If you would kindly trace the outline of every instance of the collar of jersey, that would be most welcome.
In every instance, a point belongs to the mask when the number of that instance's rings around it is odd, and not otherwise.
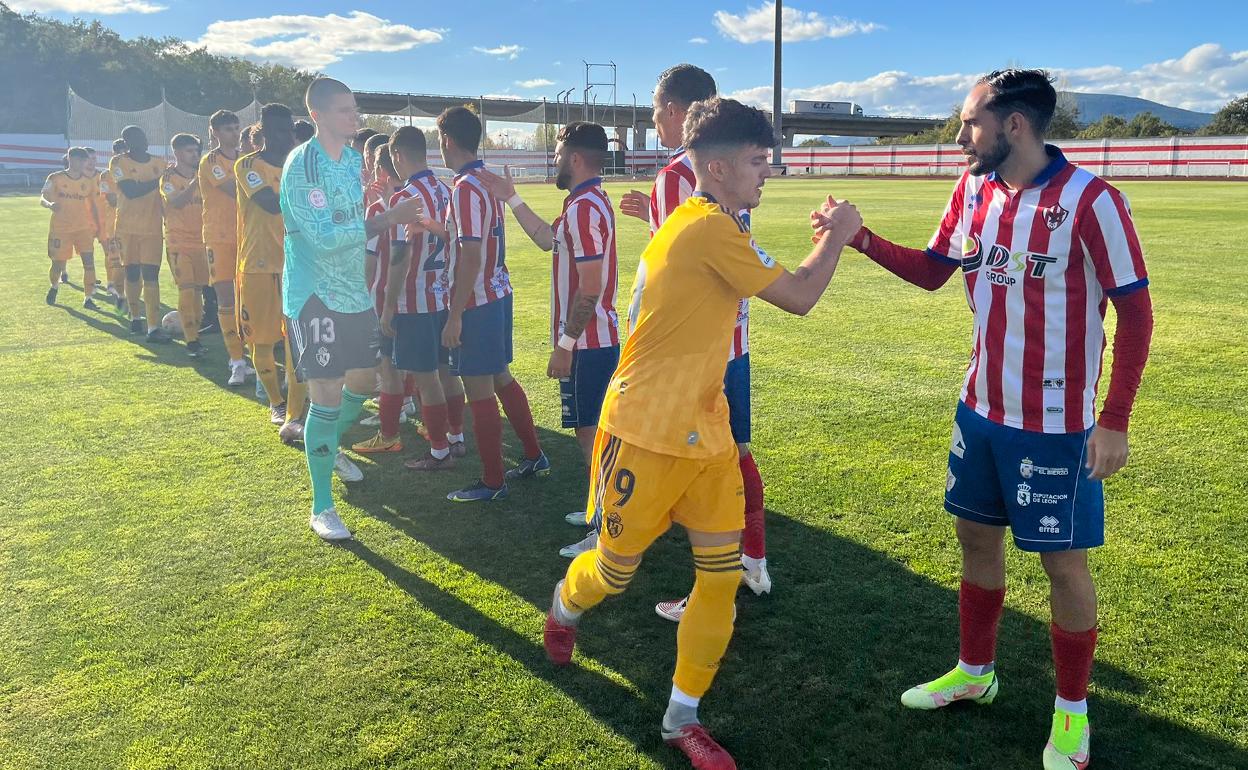
[[[472,169],[480,168],[484,168],[485,162],[481,159],[477,159],[466,164],[459,169],[456,176],[462,176]]]
[[[597,186],[602,183],[602,178],[599,176],[587,180],[578,185],[570,191],[569,196],[577,194],[591,187]]]
[[[1050,160],[1048,164],[1026,188],[1040,187],[1046,184],[1055,176],[1065,168],[1068,162],[1061,150],[1055,145],[1045,144],[1045,150]],[[1000,183],[999,177],[995,171],[988,175],[987,180],[996,183]]]
[[[409,184],[415,184],[420,179],[428,177],[434,177],[435,175],[431,169],[427,169],[412,175],[408,179]],[[400,187],[395,189],[401,189]]]
[[[711,203],[718,205],[719,203],[717,199],[711,194],[705,191],[698,190],[694,190],[691,195],[691,197],[700,197],[705,199]]]

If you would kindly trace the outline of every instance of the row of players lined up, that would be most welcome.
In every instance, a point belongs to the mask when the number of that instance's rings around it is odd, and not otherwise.
[[[675,521],[687,528],[696,570],[688,601],[670,603],[680,623],[672,693],[660,729],[699,768],[735,768],[731,755],[702,728],[697,715],[732,633],[738,585],[771,589],[762,556],[762,486],[749,451],[748,355],[735,353],[748,332],[747,298],[754,295],[790,313],[805,314],[820,300],[847,244],[910,283],[933,291],[961,268],[975,329],[973,353],[953,427],[944,507],[955,516],[963,557],[958,665],[946,675],[907,690],[900,700],[909,708],[936,709],[960,700],[991,704],[1000,687],[995,668],[996,632],[1005,593],[1004,534],[1008,526],[1019,549],[1038,553],[1051,582],[1053,651],[1058,695],[1041,763],[1048,770],[1086,767],[1091,758],[1086,696],[1096,639],[1096,600],[1086,556],[1104,537],[1102,480],[1126,465],[1128,420],[1148,353],[1152,322],[1147,274],[1126,199],[1118,190],[1069,162],[1043,139],[1057,99],[1047,73],[1011,69],[982,77],[965,100],[960,140],[969,161],[926,252],[896,245],[865,228],[854,206],[830,198],[809,216],[814,250],[794,273],[783,269],[753,241],[748,215],[760,202],[775,130],[762,112],[716,95],[714,80],[699,68],[682,64],[663,73],[655,90],[654,116],[662,143],[677,151],[650,193],[625,194],[619,210],[648,219],[653,233],[634,282],[627,338],[621,351],[615,311],[615,217],[599,176],[606,150],[605,131],[589,123],[569,124],[559,135],[557,185],[569,192],[560,216],[549,223],[525,204],[508,178],[485,172],[476,156],[482,125],[467,109],[452,108],[437,119],[442,158],[457,174],[448,188],[424,166],[424,134],[401,129],[374,150],[373,187],[392,177],[403,188],[365,210],[364,159],[347,146],[359,123],[348,87],[324,77],[310,85],[306,103],[317,128],[315,139],[289,152],[290,111],[272,104],[264,110],[265,147],[235,168],[241,212],[245,198],[285,222],[284,270],[273,276],[283,295],[292,371],[307,382],[312,400],[303,437],[313,493],[311,528],[327,540],[351,537],[336,511],[329,482],[342,432],[356,417],[382,363],[383,427],[369,443],[378,452],[397,445],[404,372],[415,373],[430,448],[417,471],[449,467],[448,383],[458,378],[467,394],[484,477],[449,499],[487,501],[506,495],[508,481],[549,471],[523,391],[510,375],[512,293],[505,262],[504,204],[537,246],[553,251],[550,376],[561,379],[565,427],[575,428],[589,464],[586,522],[597,531],[596,542],[577,556],[556,588],[543,635],[547,654],[555,664],[569,664],[584,612],[627,588],[647,547]],[[1098,420],[1094,412],[1108,300],[1119,314],[1109,392]],[[520,465],[504,473],[501,454],[499,401],[525,447]]]

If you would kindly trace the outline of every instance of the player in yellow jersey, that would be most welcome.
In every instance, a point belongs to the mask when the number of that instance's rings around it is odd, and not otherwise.
[[[127,312],[127,304],[125,298],[125,272],[120,253],[120,244],[115,232],[118,190],[114,179],[106,164],[98,173],[99,187],[99,195],[97,199],[97,211],[99,215],[99,238],[103,246],[106,266],[107,291],[112,297],[118,313],[123,314]],[[112,157],[124,154],[126,149],[124,140],[118,139],[112,143]]]
[[[60,280],[65,271],[67,261],[77,252],[82,262],[84,271],[83,287],[85,295],[83,307],[92,310],[98,309],[92,298],[95,286],[95,272],[93,250],[96,231],[93,204],[96,195],[97,181],[86,172],[89,153],[84,147],[72,147],[67,153],[68,168],[49,175],[42,190],[40,204],[52,212],[49,225],[48,250],[51,266],[49,270],[50,286],[45,299],[48,305],[55,304]]]
[[[125,270],[126,295],[131,319],[131,334],[144,333],[143,312],[146,305],[146,333],[148,342],[168,342],[169,338],[161,329],[159,276],[162,251],[162,220],[159,187],[161,175],[168,164],[165,160],[148,154],[148,139],[140,127],[132,125],[123,129],[121,138],[126,142],[126,152],[110,160],[109,170],[119,190],[116,233]]]
[[[557,665],[570,662],[579,621],[586,610],[625,590],[649,545],[676,521],[687,528],[697,577],[678,631],[674,685],[662,725],[663,740],[685,752],[696,768],[727,770],[736,764],[697,721],[697,705],[712,681],[733,631],[734,601],[741,574],[741,537],[744,524],[743,486],[723,388],[725,361],[740,299],[756,295],[788,312],[803,315],[817,303],[834,273],[841,250],[862,225],[856,209],[846,203],[833,204],[827,215],[835,221],[796,272],[789,273],[758,247],[736,212],[757,208],[769,170],[768,157],[776,135],[763,112],[728,99],[714,98],[691,105],[684,126],[684,139],[698,182],[694,195],[670,214],[642,255],[646,278],[634,324],[604,401],[592,463],[589,502],[604,524],[596,550],[578,555],[557,587],[543,636],[547,654]]]
[[[272,424],[282,426],[280,437],[288,443],[302,437],[302,422],[307,387],[297,380],[290,343],[285,344],[287,400],[283,400],[273,347],[285,338],[281,285],[284,262],[284,223],[278,197],[283,163],[294,144],[293,117],[290,108],[280,104],[266,104],[261,113],[264,141],[261,150],[240,157],[235,166],[238,193],[239,237],[240,316],[242,337],[251,350],[256,372],[269,398]]]
[[[171,139],[171,148],[175,163],[162,174],[160,190],[163,204],[167,260],[179,291],[178,310],[189,355],[195,359],[203,353],[198,333],[203,320],[202,288],[209,284],[209,267],[202,236],[203,203],[197,172],[202,144],[197,136],[181,132]]]
[[[208,256],[212,284],[218,301],[217,318],[229,359],[230,374],[228,384],[234,386],[244,384],[246,373],[243,344],[238,331],[238,318],[235,304],[237,263],[237,192],[234,167],[239,156],[240,122],[236,114],[220,109],[210,117],[210,130],[215,146],[200,161],[198,172],[199,185],[203,202],[203,222],[202,237]]]
[[[113,271],[110,259],[114,250],[113,245],[115,218],[115,198],[110,202],[108,194],[112,189],[111,178],[105,169],[99,168],[97,153],[93,148],[87,148],[89,156],[85,172],[95,180],[95,193],[92,204],[94,214],[95,236],[100,246],[100,251],[104,256],[107,282],[106,291],[114,302],[117,295],[113,282]]]

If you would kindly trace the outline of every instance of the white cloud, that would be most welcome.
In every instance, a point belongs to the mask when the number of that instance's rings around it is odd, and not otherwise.
[[[688,40],[688,43],[698,45],[703,45],[709,43],[708,39],[704,37],[693,37]]]
[[[866,34],[883,29],[881,25],[849,19],[837,16],[826,17],[817,12],[806,12],[790,7],[783,7],[782,12],[783,38],[788,41],[799,41],[843,37],[856,34]],[[774,39],[775,2],[766,2],[761,7],[748,9],[744,14],[733,14],[722,10],[716,11],[713,17],[714,24],[724,36],[741,43],[769,42]]]
[[[347,16],[280,15],[262,18],[212,22],[199,40],[188,42],[191,47],[203,47],[216,54],[240,57],[309,69],[318,69],[338,61],[347,55],[364,52],[393,52],[407,50],[420,45],[441,42],[445,30],[419,29],[389,21],[360,11],[353,11]]]
[[[166,10],[166,6],[139,0],[14,0],[8,4],[12,10],[23,13],[32,12],[61,12],[88,16],[122,14],[128,13],[151,14]]]
[[[543,78],[534,78],[534,79],[515,81],[515,85],[527,89],[546,87],[554,85],[554,81]]]
[[[518,58],[519,52],[524,50],[523,46],[514,45],[500,45],[493,48],[473,47],[473,51],[510,60],[514,60]]]
[[[1182,56],[1129,69],[1111,65],[1066,69],[1050,68],[1060,90],[1117,94],[1148,99],[1165,105],[1206,112],[1216,111],[1230,100],[1248,91],[1248,51],[1228,52],[1219,44],[1208,43],[1194,47]],[[979,75],[958,73],[920,76],[902,71],[885,71],[857,81],[844,81],[784,89],[784,100],[799,99],[854,101],[863,107],[866,114],[925,116],[947,116],[953,106],[960,103]],[[728,96],[770,110],[772,93],[770,85],[738,90]]]

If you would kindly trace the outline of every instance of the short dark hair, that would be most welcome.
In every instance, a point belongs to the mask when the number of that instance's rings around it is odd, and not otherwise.
[[[406,155],[410,154],[424,158],[427,153],[427,141],[423,130],[415,126],[400,126],[391,136],[388,143],[389,151],[400,150]]]
[[[222,109],[213,113],[209,119],[210,128],[217,129],[232,123],[239,123],[240,119],[234,112]]]
[[[326,106],[330,98],[342,94],[352,94],[350,88],[340,81],[326,77],[318,77],[309,84],[305,96],[305,104],[309,112],[318,111]]]
[[[992,95],[984,106],[1003,121],[1011,114],[1017,112],[1027,119],[1037,136],[1043,136],[1047,130],[1056,108],[1057,95],[1052,83],[1052,77],[1047,71],[1039,69],[1021,69],[1011,68],[992,72],[977,81],[977,85],[987,85]]]
[[[712,76],[704,70],[692,64],[683,63],[669,68],[660,74],[655,91],[661,98],[687,108],[695,102],[711,98],[717,94],[716,84]]]
[[[291,109],[284,104],[276,103],[265,104],[261,109],[260,120],[261,133],[263,133],[265,126],[274,126],[274,121],[291,121],[293,126],[293,113]]]
[[[464,106],[455,106],[444,110],[438,117],[436,121],[438,130],[446,137],[454,141],[457,147],[468,152],[476,153],[480,143],[482,126],[478,116]]]
[[[66,156],[66,163],[68,163],[68,159],[75,157],[89,158],[90,153],[88,151],[86,147],[76,146],[68,149]]]
[[[125,140],[118,138],[113,141],[111,146],[112,152],[117,153],[124,152],[127,148]]]
[[[580,152],[600,169],[605,161],[608,151],[607,136],[605,130],[601,125],[584,121],[574,121],[565,125],[557,134],[557,141],[563,143],[565,149]]]
[[[362,149],[370,138],[376,135],[378,132],[371,128],[365,127],[357,130],[353,135],[350,143],[354,146],[358,144]]]
[[[254,136],[260,132],[260,128],[258,124],[252,124],[243,128],[240,134],[240,139],[254,144]]]
[[[300,119],[295,122],[294,127],[295,135],[297,143],[303,143],[308,141],[315,136],[315,127],[309,120]]]
[[[763,111],[732,99],[713,97],[706,100],[695,102],[690,107],[683,126],[683,145],[694,153],[722,148],[747,146],[772,147],[776,144],[776,136],[773,124]]]
[[[389,144],[380,144],[375,149],[375,153],[376,157],[375,161],[376,165],[381,167],[392,177],[399,176],[394,166]]]
[[[389,140],[389,135],[383,133],[375,132],[364,142],[363,154],[366,158],[371,157],[375,152],[377,147],[386,144]]]
[[[171,138],[171,148],[176,150],[188,145],[192,145],[202,149],[202,144],[200,139],[195,135],[188,133],[179,133]]]
[[[126,140],[127,135],[133,136],[136,132],[143,135],[146,139],[146,135],[140,126],[133,125],[126,125],[121,132],[121,139]]]

